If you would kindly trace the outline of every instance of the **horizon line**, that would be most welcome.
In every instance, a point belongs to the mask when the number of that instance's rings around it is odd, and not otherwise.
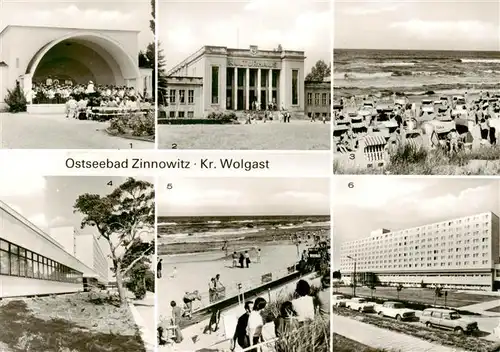
[[[328,214],[241,214],[235,215],[223,214],[225,215],[219,214],[214,214],[210,215],[206,214],[200,215],[201,214],[191,215],[157,215],[157,217],[215,217],[219,216],[219,217],[223,216],[234,217],[257,216],[330,216],[329,212]]]
[[[467,49],[407,49],[385,48],[335,48],[334,46],[333,50],[373,50],[394,51],[434,51],[455,52],[467,51],[474,52],[496,52],[500,53],[500,50],[489,50]]]

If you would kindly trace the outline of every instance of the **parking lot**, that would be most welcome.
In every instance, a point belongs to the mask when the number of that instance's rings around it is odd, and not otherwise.
[[[380,316],[375,313],[363,313],[342,307],[334,307],[334,314],[353,319],[376,326],[376,327],[408,335],[425,340],[429,342],[444,346],[451,346],[457,348],[462,348],[468,351],[481,352],[490,351],[494,341],[498,340],[492,334],[494,329],[498,324],[498,318],[492,317],[484,317],[479,315],[461,316],[464,320],[477,322],[479,330],[472,334],[461,335],[449,330],[433,327],[427,327],[420,322],[420,318],[422,314],[422,310],[415,310],[415,318],[411,321],[398,321],[393,318]],[[380,304],[373,303],[375,310],[379,310]]]
[[[435,299],[435,291],[431,288],[403,288],[399,293],[399,300],[423,303],[423,304],[438,305],[445,305],[445,299],[444,295]],[[446,306],[451,307],[458,308],[474,304],[496,300],[500,303],[499,296],[491,295],[469,293],[454,291],[448,291],[448,295],[446,298]],[[396,287],[377,287],[373,292],[373,297],[398,300],[398,292]],[[367,287],[356,287],[356,295],[367,297],[372,297],[372,291]],[[336,291],[341,294],[352,295],[353,289],[350,287],[341,287],[333,289]]]

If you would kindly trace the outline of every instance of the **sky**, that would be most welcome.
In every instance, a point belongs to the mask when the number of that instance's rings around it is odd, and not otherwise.
[[[334,178],[333,185],[333,208],[334,268],[338,268],[340,262],[338,250],[343,242],[369,237],[371,231],[382,228],[396,230],[413,227],[488,211],[492,211],[500,216],[500,182],[489,179],[463,178],[397,178],[384,176],[350,177],[339,176]],[[353,182],[353,188],[349,188],[349,182]]]
[[[22,25],[45,26],[93,29],[112,29],[135,30],[141,31],[139,38],[139,46],[141,50],[146,48],[147,44],[154,40],[153,35],[149,28],[149,21],[151,17],[150,0],[127,0],[88,1],[54,0],[50,1],[40,0],[4,0],[0,12],[1,19],[0,30],[9,25]]]
[[[111,193],[115,187],[124,182],[127,178],[119,177],[62,177],[54,176],[46,177],[38,175],[11,173],[0,174],[0,199],[35,225],[50,235],[50,228],[70,226],[75,227],[80,234],[93,234],[97,236],[96,230],[92,226],[80,230],[81,214],[73,214],[73,205],[78,196],[85,193],[99,194],[103,196]],[[99,242],[106,256],[110,254],[108,242],[102,239]],[[152,178],[141,178],[146,181],[155,182]],[[113,186],[107,185],[111,181]]]
[[[423,0],[394,2],[389,0],[365,1],[344,1],[334,0],[334,48],[363,49],[390,49],[455,50],[500,51],[500,2],[493,0],[427,1]]]
[[[305,51],[305,69],[307,74],[318,59],[330,62],[331,54],[332,13],[329,0],[320,1],[312,0],[230,0],[215,2],[206,0],[202,1],[169,2],[159,0],[158,16],[159,20],[158,29],[159,38],[166,57],[167,69],[173,67],[205,45],[224,46],[231,48],[247,48],[251,45],[255,45],[264,50],[271,50],[281,44],[284,49]]]
[[[280,215],[326,215],[330,214],[329,193],[329,178],[237,178],[185,178],[176,180],[168,179],[161,179],[158,184],[157,193],[158,212],[159,216],[211,216]],[[169,182],[173,187],[168,189]]]

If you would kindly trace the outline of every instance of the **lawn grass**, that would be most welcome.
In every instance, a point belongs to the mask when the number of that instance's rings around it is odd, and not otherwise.
[[[399,293],[399,299],[402,300],[432,305],[434,304],[444,306],[444,296],[440,297],[435,300],[435,292],[433,289],[411,288],[403,288]],[[446,301],[446,306],[449,307],[458,308],[478,303],[486,302],[494,300],[498,300],[498,296],[479,295],[477,294],[460,292],[448,291],[448,295]],[[377,287],[373,293],[373,297],[392,299],[398,299],[398,293],[395,287]],[[356,296],[372,297],[372,293],[370,289],[366,287],[356,287]],[[352,287],[341,287],[337,289],[335,287],[333,291],[337,290],[341,293],[350,295],[352,292]]]
[[[483,147],[474,151],[462,151],[450,156],[441,149],[432,150],[428,150],[411,145],[404,145],[397,149],[388,162],[385,167],[376,169],[344,168],[342,164],[336,159],[333,166],[335,174],[378,174],[401,175],[496,175],[500,173],[500,146]]]
[[[10,352],[119,352],[123,351],[138,352],[145,352],[144,344],[130,314],[127,307],[118,307],[109,301],[96,296],[92,297],[86,294],[70,295],[28,299],[10,300],[3,303],[0,307],[0,345],[7,345]]]
[[[333,347],[333,351],[338,352],[390,352],[382,349],[377,349],[367,346],[356,341],[352,340],[340,335],[334,333],[332,343]]]
[[[330,125],[319,122],[293,121],[288,124],[274,122],[270,123],[262,123],[247,125],[158,125],[159,149],[172,149],[174,144],[176,149],[207,149],[230,150],[330,150],[331,139],[330,134]]]
[[[490,341],[484,340],[477,336],[465,335],[459,335],[449,331],[435,328],[428,328],[422,324],[418,323],[400,322],[390,318],[382,318],[375,315],[362,313],[344,308],[334,307],[334,313],[343,316],[350,317],[359,321],[366,323],[385,329],[419,338],[437,344],[462,349],[472,352],[488,352],[494,344]]]

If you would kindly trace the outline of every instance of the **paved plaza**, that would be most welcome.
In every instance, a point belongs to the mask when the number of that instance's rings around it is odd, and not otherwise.
[[[94,121],[82,121],[74,119],[68,119],[60,115],[56,116],[48,115],[32,115],[25,113],[16,114],[4,113],[0,113],[0,133],[1,148],[6,149],[132,149],[153,149],[155,144],[151,142],[132,140],[124,138],[110,136],[104,131],[110,124]]]
[[[293,121],[289,123],[269,122],[265,123],[261,122],[253,124],[223,125],[158,125],[159,149],[170,149],[174,143],[178,149],[211,149],[234,150],[330,150],[330,121],[324,124],[320,121],[312,122],[305,120]]]

